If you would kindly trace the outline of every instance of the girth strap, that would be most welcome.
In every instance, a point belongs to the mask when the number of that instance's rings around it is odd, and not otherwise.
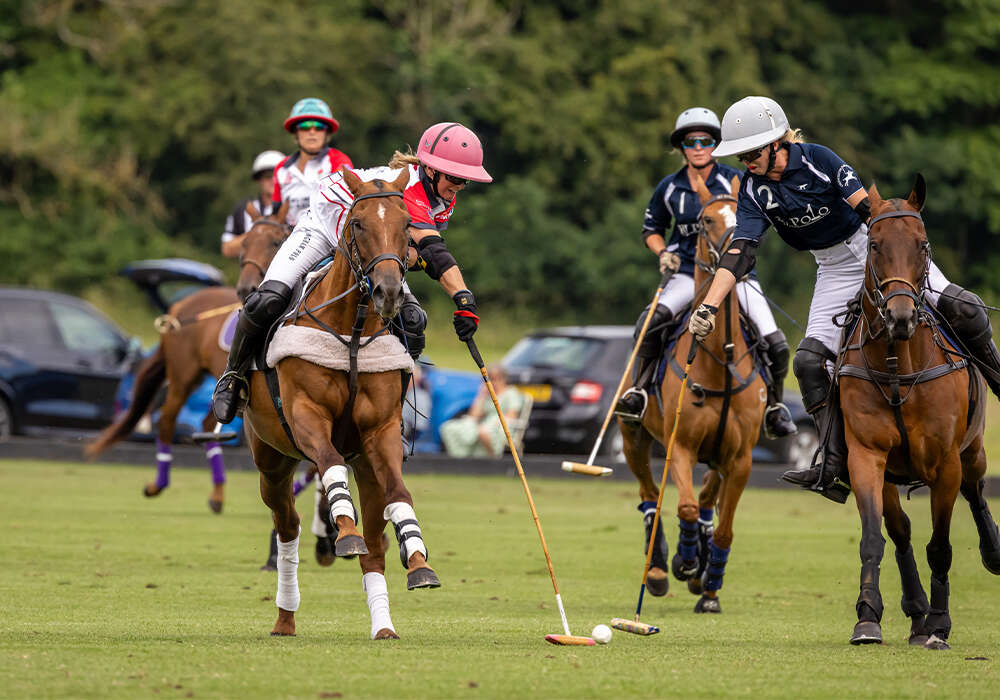
[[[897,375],[899,382],[912,385],[934,380],[953,372],[965,368],[968,364],[967,360],[962,358],[951,364],[942,364],[921,372]],[[839,369],[838,376],[848,376],[882,384],[889,384],[892,378],[890,373],[855,365],[845,364]]]

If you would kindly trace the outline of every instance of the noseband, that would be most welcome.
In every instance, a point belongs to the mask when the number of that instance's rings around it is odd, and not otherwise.
[[[392,260],[400,267],[401,280],[405,274],[406,267],[402,259],[393,253],[381,253],[366,264],[363,264],[352,227],[358,222],[357,218],[351,216],[356,205],[361,201],[367,199],[391,197],[403,197],[403,192],[393,191],[378,192],[360,195],[355,198],[347,213],[348,217],[345,229],[352,228],[352,234],[347,249],[343,244],[343,235],[338,243],[338,249],[350,266],[357,286],[365,298],[369,298],[371,290],[370,273],[377,264],[385,260]]]
[[[707,244],[711,262],[707,263],[696,258],[695,262],[699,268],[713,276],[717,270],[723,251],[729,243],[735,231],[735,227],[728,227],[720,244],[717,246],[708,235],[706,228],[702,222],[706,209],[712,204],[719,201],[737,202],[737,198],[730,194],[714,195],[704,203],[698,215],[700,227],[698,234]]]
[[[248,235],[253,229],[259,225],[268,224],[278,227],[284,235],[282,242],[288,237],[290,230],[286,224],[267,218],[260,218],[253,222],[250,228],[245,235]],[[251,265],[257,268],[260,272],[262,276],[266,275],[268,263],[262,264],[256,260],[245,257],[244,253],[241,251],[239,262],[241,273],[244,266]]]
[[[880,280],[872,262],[872,255],[867,255],[866,265],[875,285],[873,289],[865,291],[866,296],[875,308],[885,325],[887,321],[887,302],[898,295],[908,297],[913,301],[915,308],[919,311],[923,304],[923,293],[927,277],[930,259],[926,248],[923,252],[925,257],[924,272],[916,284],[904,278],[894,277]],[[915,218],[923,224],[921,216],[916,212],[903,210],[887,212],[878,215],[872,219],[869,225],[869,231],[879,222],[889,218],[910,217]],[[887,295],[883,294],[884,287],[892,283],[901,283],[909,289],[899,289],[891,292]]]

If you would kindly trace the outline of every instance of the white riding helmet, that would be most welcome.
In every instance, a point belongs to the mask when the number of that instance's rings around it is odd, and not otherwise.
[[[252,176],[255,178],[262,172],[269,170],[274,170],[277,166],[286,156],[280,152],[275,150],[267,150],[257,155],[253,162],[252,169]]]
[[[722,120],[721,129],[722,142],[716,147],[713,155],[719,157],[744,153],[760,148],[780,139],[789,129],[788,121],[783,110],[777,102],[770,98],[759,96],[748,96],[729,106]]]
[[[692,131],[705,131],[711,134],[718,142],[721,137],[721,130],[718,116],[712,110],[702,107],[695,107],[683,111],[678,117],[675,124],[675,128],[670,137],[670,144],[679,149],[686,133]]]

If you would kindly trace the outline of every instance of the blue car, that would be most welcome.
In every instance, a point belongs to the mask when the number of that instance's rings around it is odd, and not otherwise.
[[[139,287],[146,295],[153,307],[160,313],[166,313],[170,306],[187,296],[204,288],[223,285],[223,275],[216,267],[188,259],[172,258],[138,261],[127,266],[120,273]],[[207,374],[201,383],[190,396],[178,415],[174,441],[186,441],[194,432],[201,432],[203,420],[211,409],[211,397],[217,379]],[[160,393],[153,402],[149,420],[144,418],[133,433],[133,438],[143,440],[154,440],[159,414],[159,408],[165,397],[165,388]],[[114,415],[118,416],[128,408],[135,379],[134,369],[122,377],[115,394]],[[241,418],[236,418],[229,426],[237,433],[237,437],[223,444],[240,444],[243,435]],[[145,354],[153,354],[155,347]]]
[[[414,443],[414,451],[420,453],[431,453],[443,451],[439,428],[444,422],[465,412],[470,408],[483,382],[481,375],[473,372],[440,368],[425,362],[421,364],[423,376],[422,384],[429,394],[430,404],[429,423],[426,428],[419,432]],[[427,415],[427,406],[420,405],[419,399],[415,408],[421,413]],[[407,392],[408,401],[413,401],[413,393]]]

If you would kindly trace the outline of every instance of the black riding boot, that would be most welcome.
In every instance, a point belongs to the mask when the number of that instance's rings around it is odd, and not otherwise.
[[[783,383],[788,371],[789,348],[782,330],[777,330],[762,339],[765,343],[769,371],[764,373],[767,386],[767,407],[764,418],[764,433],[770,439],[785,437],[797,433],[797,428],[786,405],[782,403],[783,395]]]
[[[647,385],[652,381],[657,362],[662,352],[664,330],[673,317],[670,310],[661,305],[657,305],[646,333],[641,342],[637,353],[634,385],[624,392],[616,403],[615,413],[627,423],[635,425],[641,423],[648,401]],[[649,310],[647,306],[637,320],[634,338],[637,339]]]
[[[248,396],[248,385],[244,376],[261,341],[269,328],[283,313],[291,299],[291,289],[281,282],[269,279],[247,297],[238,321],[227,362],[226,370],[219,379],[213,393],[213,411],[219,423],[228,425],[245,406]]]
[[[992,338],[992,330],[988,316],[981,299],[975,294],[951,283],[942,293],[936,308],[974,360],[977,366],[991,390],[996,396],[1000,397],[1000,356]]]
[[[820,437],[822,460],[805,469],[786,471],[781,477],[785,481],[820,493],[829,499],[844,504],[850,491],[843,418],[836,394],[832,389],[825,362],[833,356],[818,340],[806,336],[798,348],[793,365],[793,369],[799,382],[805,408],[812,416]]]

